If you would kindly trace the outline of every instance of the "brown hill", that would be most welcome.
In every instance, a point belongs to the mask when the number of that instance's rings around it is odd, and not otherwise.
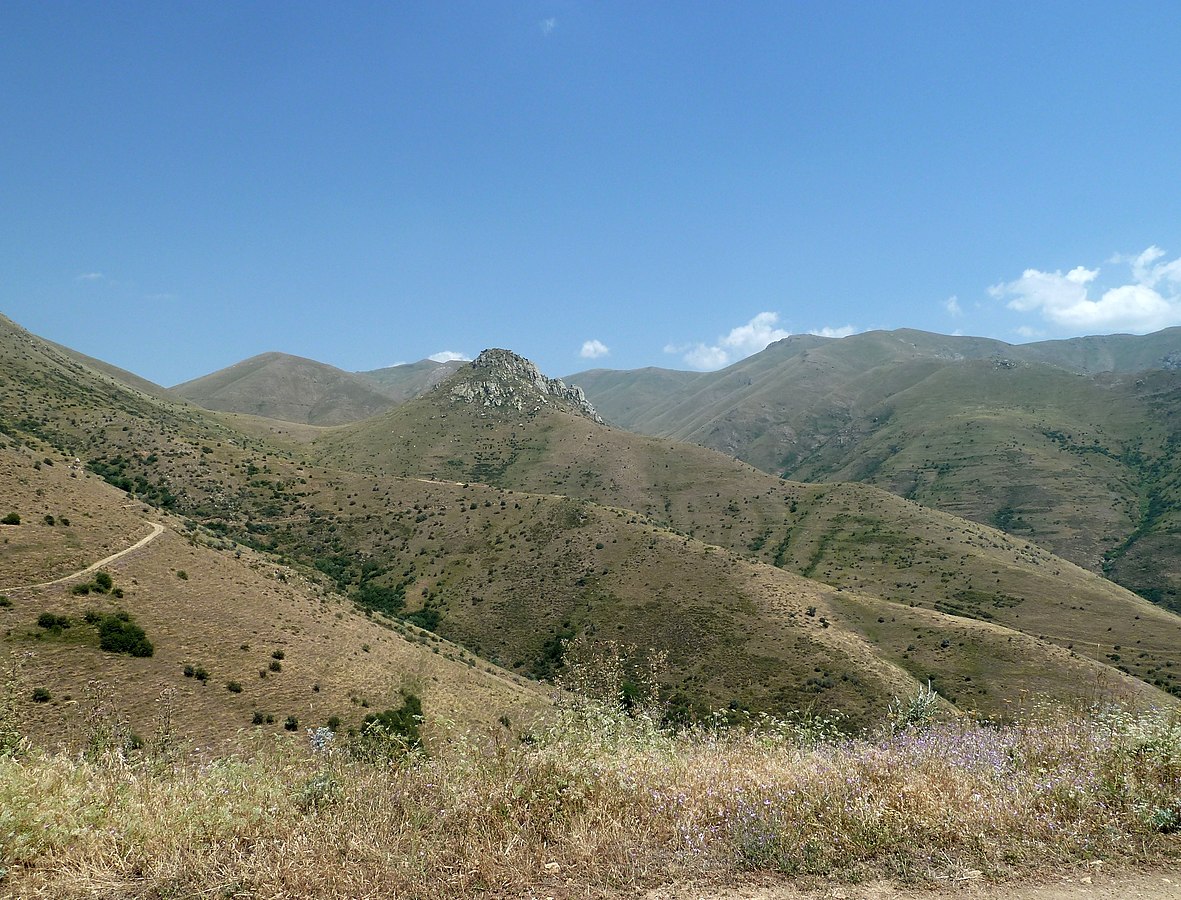
[[[122,722],[146,740],[167,723],[177,739],[207,753],[241,747],[260,731],[304,740],[304,730],[338,718],[342,728],[356,727],[366,713],[400,705],[403,690],[421,697],[429,721],[495,722],[501,714],[521,723],[545,700],[536,690],[486,663],[478,665],[460,648],[405,625],[397,631],[362,615],[352,604],[300,573],[176,517],[139,502],[54,451],[6,442],[0,449],[0,508],[20,512],[21,525],[0,527],[6,552],[0,557],[0,607],[0,653],[20,663],[23,730],[42,743],[75,742],[92,727]],[[150,658],[101,650],[97,627],[86,622],[87,613],[107,615],[126,611],[154,646]],[[157,538],[100,568],[113,581],[112,590],[82,589],[95,582],[95,573],[74,574],[153,535],[153,523],[164,526]],[[47,614],[69,624],[43,628],[38,622]]]
[[[227,368],[175,386],[171,389],[174,393],[207,409],[238,413],[313,425],[335,425],[359,420],[391,408],[395,402],[374,383],[357,375],[311,360],[276,352],[269,352],[245,360]]]
[[[786,482],[708,450],[607,428],[582,415],[525,405],[527,412],[475,405],[454,397],[446,382],[429,395],[369,421],[325,435],[312,447],[316,459],[334,467],[376,474],[483,481],[505,489],[563,494],[630,511],[686,535],[687,547],[697,541],[753,557],[848,592],[875,598],[881,620],[865,634],[894,662],[910,665],[920,644],[888,634],[892,623],[921,630],[914,617],[933,613],[947,628],[963,617],[1007,628],[1006,641],[1017,633],[1114,664],[1169,687],[1170,638],[1158,644],[1139,623],[1151,621],[1171,634],[1179,621],[1111,583],[1034,547],[1027,541],[924,508],[877,489],[854,485],[809,485]],[[1128,661],[1113,648],[1138,642],[1145,655]]]

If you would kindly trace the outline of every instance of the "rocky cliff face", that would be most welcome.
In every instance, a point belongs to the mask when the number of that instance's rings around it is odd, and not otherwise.
[[[547,377],[530,361],[510,351],[502,349],[489,349],[482,352],[471,364],[465,375],[453,381],[449,387],[452,402],[462,402],[497,408],[510,408],[520,412],[535,411],[544,405],[575,412],[603,425],[603,420],[586,398],[581,388],[567,385],[560,380]]]

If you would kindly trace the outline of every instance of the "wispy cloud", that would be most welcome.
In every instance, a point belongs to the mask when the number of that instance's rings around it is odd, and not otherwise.
[[[963,311],[957,296],[953,295],[946,300],[943,305],[946,311],[953,317],[958,317],[962,315]]]
[[[548,36],[553,33],[557,26],[557,19],[553,17],[550,17],[538,22],[539,28],[543,36]]]
[[[471,357],[464,353],[446,350],[432,354],[427,358],[438,363],[444,363],[454,361],[470,361]]]
[[[596,339],[592,339],[584,342],[580,351],[580,357],[588,359],[597,359],[608,355],[610,351],[608,347],[600,341]]]
[[[75,280],[81,282],[89,282],[105,280],[105,275],[100,272],[90,272],[88,273],[84,273],[76,276]]]
[[[851,325],[837,327],[830,327],[828,326],[818,329],[809,330],[808,334],[830,338],[843,338],[857,333],[859,329]]]
[[[721,368],[733,362],[759,352],[773,342],[790,336],[791,332],[778,327],[779,315],[775,312],[766,311],[759,313],[745,324],[734,328],[727,334],[719,337],[715,344],[697,343],[667,345],[664,349],[666,353],[680,354],[684,362],[693,368],[706,371]]]
[[[1161,263],[1166,254],[1158,247],[1152,246],[1134,256],[1118,256],[1108,261],[1130,266],[1131,279],[1104,289],[1099,287],[1101,269],[1078,266],[1065,273],[1026,269],[1018,279],[992,286],[988,291],[997,300],[1006,300],[1008,308],[1021,313],[1036,313],[1048,324],[1061,330],[1078,331],[1120,331],[1145,333],[1181,323],[1181,257]]]

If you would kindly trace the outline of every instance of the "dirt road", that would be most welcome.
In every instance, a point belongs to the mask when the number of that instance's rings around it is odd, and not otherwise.
[[[645,894],[643,900],[1181,900],[1181,867],[1143,873],[1118,872],[1109,874],[1097,867],[1088,872],[1078,872],[1041,881],[1010,884],[990,884],[970,876],[963,880],[930,889],[879,882],[862,885],[823,887],[807,890],[792,886],[769,883],[730,888],[711,888],[702,886],[664,887]]]
[[[45,588],[96,572],[100,569],[146,545],[163,533],[165,529],[164,525],[149,522],[152,532],[132,545],[98,561],[83,569],[44,583],[3,588],[7,591],[15,591],[25,589]]]

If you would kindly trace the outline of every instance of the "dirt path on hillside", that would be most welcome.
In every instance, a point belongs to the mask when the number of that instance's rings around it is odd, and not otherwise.
[[[47,582],[36,584],[19,586],[0,589],[7,591],[14,591],[49,587],[69,581],[76,578],[88,575],[117,560],[145,546],[158,537],[164,532],[165,527],[157,523],[149,522],[152,532],[132,545],[100,560],[83,569]]]
[[[730,888],[713,888],[706,886],[672,886],[660,888],[643,895],[643,900],[1181,900],[1181,869],[1175,867],[1147,873],[1118,872],[1109,874],[1097,868],[1088,873],[1078,872],[1037,882],[989,884],[972,877],[929,889],[897,885],[886,882],[805,889],[771,882]]]

